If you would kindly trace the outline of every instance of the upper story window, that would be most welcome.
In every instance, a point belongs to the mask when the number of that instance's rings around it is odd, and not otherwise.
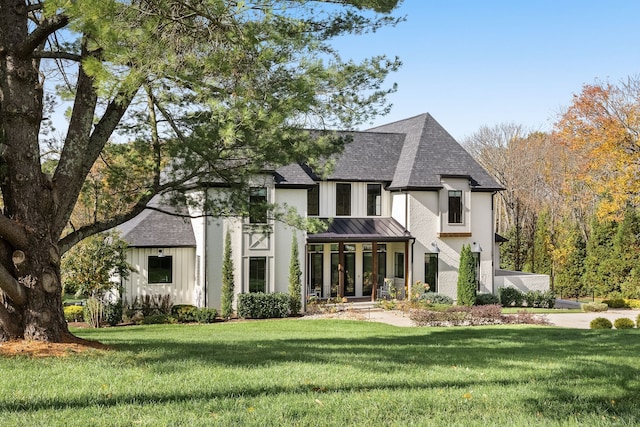
[[[255,187],[250,189],[249,212],[249,222],[252,223],[263,224],[267,222],[267,195],[266,188],[262,187]]]
[[[381,216],[381,184],[367,184],[367,216]]]
[[[319,185],[316,185],[308,190],[307,199],[307,215],[312,216],[319,216]]]
[[[462,191],[458,190],[449,190],[448,193],[448,224],[463,224],[463,212]]]
[[[351,184],[345,183],[336,183],[336,216],[351,216]]]

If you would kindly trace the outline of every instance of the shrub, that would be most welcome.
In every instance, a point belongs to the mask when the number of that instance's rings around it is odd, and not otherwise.
[[[617,318],[614,322],[613,324],[616,329],[632,329],[636,326],[635,325],[633,320],[629,318]]]
[[[289,270],[289,283],[288,290],[290,297],[290,310],[292,315],[298,315],[302,309],[301,296],[301,277],[302,273],[299,262],[299,253],[296,233],[294,232],[292,241],[290,265]]]
[[[519,290],[515,288],[511,287],[504,287],[499,289],[499,295],[500,303],[505,307],[510,307],[514,306],[518,307],[522,306],[522,303],[524,299],[523,293]]]
[[[273,293],[267,294],[261,293],[247,293],[238,295],[238,316],[244,318],[253,318],[257,319],[266,318],[283,318],[288,316],[290,305],[290,298],[288,294],[284,293]]]
[[[627,305],[631,308],[636,309],[640,308],[640,299],[626,299],[625,301]]]
[[[476,278],[475,263],[471,252],[470,245],[463,245],[460,254],[458,277],[457,284],[457,304],[461,306],[474,306],[476,299]]]
[[[555,294],[549,290],[544,292],[538,290],[534,291],[529,291],[524,294],[524,300],[526,301],[527,307],[536,308],[553,308],[555,305]]]
[[[235,293],[235,283],[232,258],[231,237],[230,230],[227,230],[225,241],[222,272],[221,315],[225,319],[230,319],[233,313],[233,301]]]
[[[420,297],[419,301],[427,304],[428,305],[453,305],[453,300],[451,297],[433,292],[424,292]]]
[[[211,323],[215,322],[217,315],[217,310],[214,308],[210,308],[204,307],[202,308],[196,309],[195,314],[196,319],[198,323]]]
[[[118,299],[115,303],[105,302],[103,306],[103,320],[110,325],[114,326],[122,322],[123,316],[123,304],[121,299]]]
[[[126,306],[125,313],[129,318],[133,318],[138,312],[145,317],[161,314],[170,315],[173,305],[171,299],[171,295],[168,294],[164,295],[158,294],[156,295],[151,295],[137,296],[131,304]]]
[[[605,304],[610,308],[629,308],[629,306],[625,300],[621,298],[613,298],[609,299],[606,299],[601,302]]]
[[[607,304],[601,303],[592,302],[590,303],[585,303],[581,304],[581,308],[583,312],[603,312],[607,311],[609,307]]]
[[[410,311],[410,317],[414,322],[420,326],[446,326],[469,325],[471,326],[502,323],[504,318],[502,315],[500,305],[485,305],[472,307],[462,306],[449,306],[443,309],[438,310],[428,309],[415,309]]]
[[[613,325],[612,324],[608,319],[601,317],[600,317],[593,319],[590,323],[590,328],[593,329],[611,329]]]
[[[80,322],[84,321],[83,313],[84,309],[82,306],[76,305],[72,305],[64,307],[64,314],[66,322]]]
[[[476,305],[480,306],[483,305],[491,305],[500,304],[500,300],[498,296],[493,294],[487,293],[482,293],[477,295],[476,300]]]
[[[142,324],[167,324],[176,323],[176,319],[170,315],[164,314],[157,314],[155,315],[146,316],[139,322]]]
[[[98,328],[103,320],[103,305],[96,297],[88,298],[84,307],[83,315],[85,320],[91,327]]]
[[[188,323],[197,321],[197,316],[196,314],[198,310],[197,306],[186,304],[179,304],[172,307],[171,313],[176,319],[180,323]]]

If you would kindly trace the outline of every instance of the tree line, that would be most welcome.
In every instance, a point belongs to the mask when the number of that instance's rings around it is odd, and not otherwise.
[[[616,84],[598,81],[583,86],[582,91],[574,96],[570,105],[561,112],[549,132],[530,131],[520,125],[508,123],[482,128],[463,141],[463,145],[495,178],[505,189],[496,195],[495,216],[497,232],[509,241],[501,244],[501,268],[529,272],[549,274],[556,294],[568,297],[582,296],[640,298],[640,77],[630,77]]]

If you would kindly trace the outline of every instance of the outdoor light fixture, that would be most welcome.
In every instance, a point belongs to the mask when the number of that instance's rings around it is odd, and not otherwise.
[[[164,257],[163,249],[158,249],[158,257]]]
[[[479,253],[482,252],[482,248],[481,247],[477,242],[473,242],[471,249],[471,252],[475,253]]]
[[[434,253],[440,253],[440,249],[439,248],[435,242],[432,242],[430,246],[431,248],[431,252]]]

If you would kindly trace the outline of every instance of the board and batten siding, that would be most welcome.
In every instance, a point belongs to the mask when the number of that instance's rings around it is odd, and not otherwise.
[[[127,250],[127,262],[134,267],[136,271],[132,272],[127,280],[123,280],[124,293],[123,298],[126,303],[131,303],[137,296],[152,295],[171,295],[173,304],[195,304],[196,300],[195,289],[195,278],[196,257],[195,248],[191,247],[185,248],[139,248],[132,247]],[[158,249],[162,249],[165,257],[172,256],[172,283],[148,284],[148,256],[158,256]]]

